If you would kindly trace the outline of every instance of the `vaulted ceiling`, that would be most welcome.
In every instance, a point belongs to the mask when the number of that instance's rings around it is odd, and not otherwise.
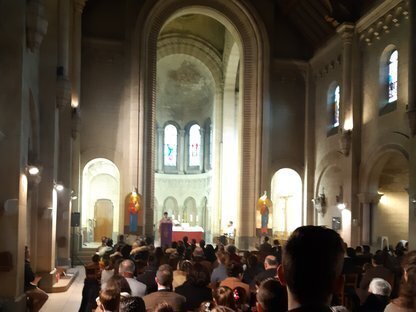
[[[302,35],[311,46],[314,51],[323,45],[329,38],[335,34],[337,26],[345,22],[355,22],[367,12],[373,5],[382,0],[276,0],[277,4],[277,8]]]

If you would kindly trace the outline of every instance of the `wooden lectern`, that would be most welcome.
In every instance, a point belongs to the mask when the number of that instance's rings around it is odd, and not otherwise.
[[[162,222],[164,221],[160,222],[160,228],[161,246],[162,248],[166,246],[166,245],[170,247],[172,242],[172,229],[173,225],[172,221],[170,221]]]

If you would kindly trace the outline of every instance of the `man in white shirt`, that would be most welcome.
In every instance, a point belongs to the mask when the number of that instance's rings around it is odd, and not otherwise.
[[[143,297],[145,295],[146,291],[146,285],[138,281],[134,278],[135,266],[133,261],[131,260],[125,260],[121,262],[119,269],[119,274],[124,277],[125,277],[131,289],[131,296]]]

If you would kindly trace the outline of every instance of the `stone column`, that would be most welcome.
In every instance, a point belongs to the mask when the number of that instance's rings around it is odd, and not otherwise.
[[[371,208],[377,205],[382,195],[375,193],[358,193],[358,197],[360,205],[360,215],[359,220],[361,236],[360,234],[360,241],[356,244],[365,245],[371,245]]]
[[[65,190],[59,194],[57,212],[57,252],[58,266],[71,266],[70,243],[70,221],[71,209],[70,211],[72,184],[72,127],[71,88],[71,84],[68,77],[69,51],[69,34],[70,36],[69,24],[70,0],[59,0],[59,24],[58,57],[57,95],[56,100],[59,111],[59,144],[58,181],[65,186]]]
[[[416,61],[414,55],[416,52],[416,38],[414,35],[416,32],[416,1],[408,1],[409,5],[409,32],[408,71],[408,108],[407,112],[411,136],[410,142],[409,161],[409,229],[409,250],[413,250],[416,249],[416,220],[415,203],[412,202],[416,197],[416,136],[416,88],[412,87],[416,82]]]
[[[177,165],[179,175],[184,173],[185,159],[186,158],[185,155],[185,130],[181,129],[177,131],[179,135],[178,137],[177,158]]]
[[[200,139],[201,137],[200,146],[200,171],[201,173],[206,172],[204,162],[205,151],[207,151],[205,148],[205,129],[201,127],[200,130]]]
[[[81,45],[82,35],[81,31],[82,21],[82,14],[86,1],[87,0],[73,0],[73,26],[71,60],[72,58],[71,69],[72,97],[71,101],[72,111],[72,182],[72,189],[77,197],[77,199],[72,201],[72,212],[80,212],[81,208],[80,206],[82,194],[81,189],[81,183],[82,173],[80,151],[80,139],[79,135],[80,129],[80,114],[81,92]],[[70,240],[73,240],[73,250],[75,253],[79,249],[82,242],[80,232],[74,232]],[[78,245],[74,243],[78,241]]]
[[[157,156],[156,155],[157,161],[157,172],[162,173],[163,173],[164,159],[164,129],[159,127],[158,129],[157,127],[157,146],[156,150]]]
[[[359,147],[360,145],[358,132],[360,119],[356,108],[359,104],[354,95],[358,90],[353,87],[352,72],[356,65],[358,61],[358,55],[353,53],[354,49],[357,45],[354,33],[354,24],[344,23],[336,30],[341,37],[342,43],[342,77],[341,90],[339,140],[341,152],[344,154],[344,181],[343,185],[344,195],[344,200],[347,209],[343,214],[343,228],[342,235],[345,242],[349,245],[355,245],[357,239],[355,226],[352,220],[356,218],[358,207],[358,202],[356,196],[358,189]],[[353,144],[355,138],[357,144]]]
[[[0,37],[3,47],[0,51],[0,58],[2,62],[2,73],[0,77],[0,83],[2,90],[0,97],[0,130],[4,133],[0,137],[0,171],[2,178],[0,182],[0,237],[0,252],[7,252],[11,257],[9,270],[0,272],[0,282],[1,305],[4,311],[25,311],[26,297],[23,292],[24,280],[24,248],[26,241],[26,193],[24,167],[24,163],[27,159],[27,139],[24,135],[22,118],[25,109],[23,96],[27,94],[27,90],[23,90],[22,79],[24,54],[26,47],[23,39],[25,35],[25,22],[26,1],[9,1],[0,3],[0,19],[5,27],[0,27]]]

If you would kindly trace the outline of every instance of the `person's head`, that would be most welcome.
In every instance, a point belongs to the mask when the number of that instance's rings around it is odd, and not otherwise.
[[[280,243],[278,239],[274,239],[273,241],[273,245],[278,246],[280,245]]]
[[[200,247],[196,247],[193,252],[192,254],[193,258],[204,258],[204,250]]]
[[[219,263],[226,265],[229,261],[229,255],[228,253],[221,250],[219,250],[216,254],[217,260],[218,258]]]
[[[120,293],[126,293],[131,294],[131,289],[125,277],[124,277],[120,275],[114,275],[107,281],[106,286],[106,288],[111,288],[118,289]]]
[[[287,311],[287,297],[285,292],[278,280],[272,279],[267,279],[261,283],[257,291],[256,297],[257,299],[256,307],[258,312],[281,311]]]
[[[130,296],[126,296],[128,297],[121,297],[120,302],[120,312],[146,312],[145,304],[142,298],[138,297]]]
[[[110,238],[109,237],[106,241],[106,246],[111,247],[113,246],[113,240]]]
[[[156,274],[156,278],[155,279],[156,283],[160,286],[166,287],[170,287],[173,281],[173,275],[172,268],[168,265],[161,265],[158,270]]]
[[[357,246],[355,249],[356,256],[357,255],[361,255],[363,252],[362,246]]]
[[[233,226],[233,221],[229,221],[229,226]]]
[[[91,262],[98,263],[99,263],[100,259],[100,256],[98,254],[94,254],[91,259],[93,261]]]
[[[191,239],[191,243],[192,245],[196,245],[196,239]]]
[[[272,255],[270,255],[266,257],[264,261],[264,266],[266,270],[269,269],[276,268],[278,267],[278,263],[276,257]]]
[[[228,245],[226,249],[229,254],[236,254],[237,252],[237,248],[233,245]]]
[[[225,306],[230,308],[234,310],[236,310],[236,306],[234,298],[232,289],[228,287],[224,286],[220,286],[215,290],[213,292],[213,297],[216,304],[221,306]]]
[[[163,215],[164,218],[168,218],[168,212],[164,212]]]
[[[363,251],[364,254],[366,255],[370,254],[370,246],[368,245],[362,245]]]
[[[330,229],[318,226],[303,226],[296,229],[289,238],[284,248],[282,263],[278,270],[279,279],[283,284],[287,286],[289,301],[289,309],[295,305],[316,304],[329,304],[331,298],[331,294],[338,291],[342,281],[341,276],[344,254],[344,250],[343,241],[337,232]]]
[[[373,294],[376,295],[387,297],[389,297],[391,293],[392,289],[390,284],[386,281],[384,279],[378,278],[373,278],[369,285],[368,292]]]
[[[346,250],[346,252],[347,256],[351,258],[355,258],[356,256],[356,250],[354,248],[350,247],[349,246]]]
[[[404,272],[400,287],[399,296],[401,300],[401,306],[407,308],[412,309],[416,309],[416,251],[411,251],[403,257],[402,266]]]
[[[124,243],[124,236],[125,235],[122,234],[118,235],[118,242],[122,243],[123,241]]]
[[[204,248],[206,243],[205,240],[200,240],[199,242],[199,246],[202,248]]]
[[[119,311],[120,297],[120,292],[118,289],[114,288],[104,288],[104,289],[100,291],[99,300],[99,307],[100,307],[102,311],[109,311],[113,312]]]
[[[372,260],[373,267],[374,266],[379,266],[383,265],[384,259],[383,251],[379,250],[373,255]]]
[[[187,276],[187,280],[191,285],[199,287],[207,287],[210,282],[210,275],[206,268],[199,263],[195,263],[192,268],[188,273]]]
[[[233,289],[233,294],[234,300],[238,309],[242,306],[248,303],[248,295],[250,294],[247,294],[244,288],[237,286],[239,287],[237,287]]]
[[[187,238],[189,237],[185,236],[183,238],[183,242],[186,243],[187,243],[189,239]]]
[[[128,259],[127,260],[123,260],[120,264],[119,269],[119,274],[125,277],[133,277],[135,272],[135,265],[133,261]]]
[[[267,236],[264,237],[264,242],[267,243],[269,241],[269,237]]]
[[[154,307],[153,312],[174,312],[174,310],[172,306],[165,302],[163,302],[158,304]]]
[[[171,248],[177,249],[176,248],[178,247],[178,243],[175,241],[174,240],[171,244]]]
[[[242,279],[243,272],[244,272],[242,265],[232,262],[227,265],[227,274],[229,277],[233,277],[237,278]]]

